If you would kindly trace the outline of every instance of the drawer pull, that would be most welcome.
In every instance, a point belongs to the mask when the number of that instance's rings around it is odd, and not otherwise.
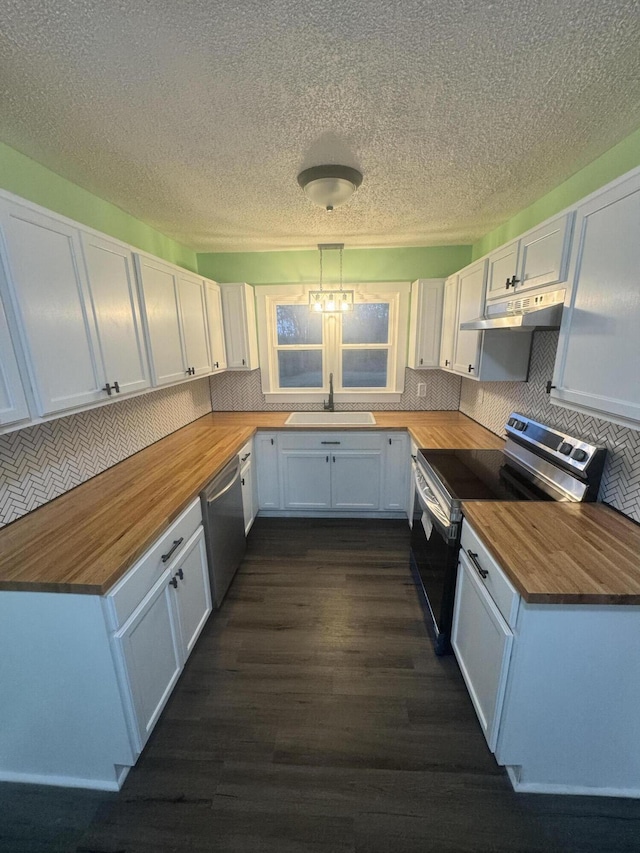
[[[469,549],[467,549],[467,553],[477,571],[481,578],[486,579],[489,573],[487,569],[483,569],[478,560],[478,554],[475,552],[473,552]]]
[[[241,463],[245,462],[250,456],[251,454],[252,453],[248,452],[240,459]]]
[[[321,441],[321,444],[324,445],[339,445],[342,443],[339,441]]]
[[[182,537],[177,540],[174,540],[172,546],[168,552],[161,557],[162,562],[165,563],[167,562],[175,551],[181,544],[184,540],[184,537]]]

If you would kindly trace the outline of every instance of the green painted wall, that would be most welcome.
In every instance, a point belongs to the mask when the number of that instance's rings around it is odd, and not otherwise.
[[[345,282],[361,282],[413,280],[419,278],[442,278],[464,266],[471,260],[471,246],[439,246],[383,249],[345,249],[343,255],[343,278]],[[219,282],[231,282],[244,281],[256,285],[284,283],[315,282],[319,280],[319,254],[317,250],[295,250],[289,251],[228,253],[207,253],[198,255],[198,268],[200,273]],[[337,252],[329,251],[324,253],[324,280],[330,283],[338,279]]]
[[[474,260],[505,243],[571,205],[623,174],[640,165],[640,129],[639,129],[544,196],[520,212],[496,229],[490,232],[472,246],[472,255]]]
[[[0,187],[17,195],[155,255],[193,271],[197,271],[197,257],[194,251],[174,241],[110,203],[96,196],[8,146],[0,143]]]

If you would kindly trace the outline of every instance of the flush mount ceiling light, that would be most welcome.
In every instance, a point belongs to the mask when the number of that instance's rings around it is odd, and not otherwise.
[[[354,304],[354,290],[343,290],[343,282],[342,265],[344,244],[337,243],[318,244],[320,269],[320,289],[309,291],[309,305],[314,312],[323,313],[340,313],[353,310]],[[323,286],[323,253],[327,250],[339,250],[339,288],[325,290]]]
[[[300,186],[311,201],[324,208],[329,212],[345,202],[350,198],[362,182],[363,177],[361,173],[354,168],[338,165],[322,165],[309,168],[300,173],[297,179]]]

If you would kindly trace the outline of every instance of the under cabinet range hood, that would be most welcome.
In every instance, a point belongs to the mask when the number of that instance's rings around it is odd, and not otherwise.
[[[530,331],[536,329],[548,330],[559,328],[564,304],[565,289],[552,292],[518,298],[507,301],[490,304],[486,307],[484,316],[460,324],[460,330],[520,329]]]

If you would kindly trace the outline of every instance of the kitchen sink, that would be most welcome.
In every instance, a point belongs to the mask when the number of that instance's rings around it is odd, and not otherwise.
[[[289,425],[311,426],[334,425],[338,426],[347,425],[375,425],[376,421],[372,413],[359,411],[317,412],[308,412],[294,412],[290,414],[285,423]]]

